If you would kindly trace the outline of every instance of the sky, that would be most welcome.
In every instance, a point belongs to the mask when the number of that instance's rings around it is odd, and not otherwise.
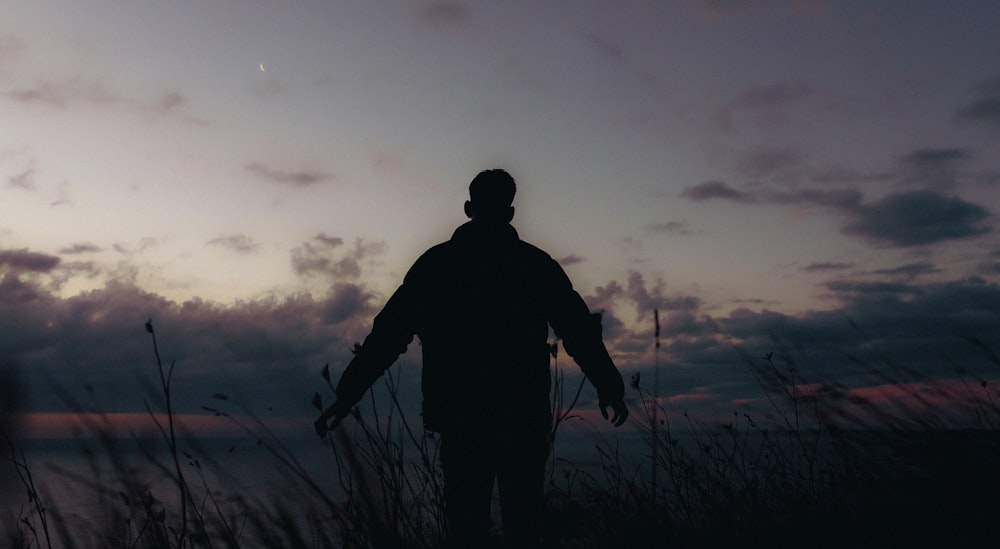
[[[487,2],[36,1],[6,0],[0,20],[0,347],[9,409],[30,418],[29,426],[48,433],[66,410],[85,409],[140,416],[157,368],[144,322],[152,318],[164,362],[175,364],[175,398],[185,414],[201,414],[213,394],[237,395],[257,411],[288,419],[309,416],[313,391],[331,397],[318,373],[325,363],[337,374],[413,261],[462,223],[468,182],[482,169],[504,167],[519,183],[514,224],[521,236],[559,260],[591,308],[604,314],[604,337],[628,383],[638,372],[643,391],[658,376],[657,396],[670,413],[699,412],[710,418],[768,408],[754,369],[768,352],[804,386],[887,400],[922,394],[945,399],[996,392],[1000,327],[1000,239],[996,227],[1000,166],[1000,9],[996,2],[866,1]],[[409,387],[419,379],[419,349],[415,343],[396,368]],[[662,346],[654,349],[653,310],[660,313]]]

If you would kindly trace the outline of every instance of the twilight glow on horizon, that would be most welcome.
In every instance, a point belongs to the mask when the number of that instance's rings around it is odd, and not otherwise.
[[[28,391],[20,411],[43,413],[64,408],[43,381],[92,386],[96,400],[121,413],[142,411],[133,372],[151,364],[143,321],[154,319],[167,360],[177,360],[181,385],[191,386],[190,412],[210,394],[228,389],[287,415],[306,415],[324,362],[338,372],[414,259],[462,223],[468,183],[481,169],[502,167],[519,182],[514,223],[522,238],[557,257],[592,309],[604,311],[605,337],[625,378],[652,366],[652,310],[660,310],[668,407],[727,413],[753,405],[759,396],[736,347],[755,357],[774,348],[774,338],[803,346],[815,367],[804,376],[878,394],[877,384],[845,366],[844,357],[883,352],[925,374],[921,382],[955,383],[956,373],[936,357],[960,361],[974,379],[1000,378],[978,348],[957,344],[963,337],[996,342],[1000,333],[1000,239],[996,227],[1000,190],[1000,7],[994,2],[733,1],[621,2],[262,2],[137,2],[5,1],[0,23],[0,350]],[[420,350],[415,342],[399,365],[415,381]]]

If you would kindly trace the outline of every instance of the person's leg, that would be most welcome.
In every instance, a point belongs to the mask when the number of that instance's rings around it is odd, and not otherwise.
[[[545,509],[544,488],[545,465],[549,454],[550,446],[547,430],[537,429],[533,432],[509,433],[501,448],[498,466],[497,482],[499,487],[505,545],[528,549],[542,546]]]
[[[441,462],[444,475],[444,485],[445,507],[449,528],[449,546],[456,548],[472,548],[479,549],[486,546],[491,523],[490,511],[495,472],[492,466],[492,457],[490,452],[474,437],[464,436],[460,433],[442,434],[441,441]]]

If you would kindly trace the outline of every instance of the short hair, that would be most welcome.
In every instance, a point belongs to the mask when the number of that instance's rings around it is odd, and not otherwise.
[[[470,199],[477,212],[487,216],[501,213],[511,206],[516,190],[516,185],[512,176],[503,169],[491,169],[480,172],[472,181],[469,187]]]

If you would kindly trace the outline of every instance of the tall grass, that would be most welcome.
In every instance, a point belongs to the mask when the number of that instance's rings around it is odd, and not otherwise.
[[[547,538],[553,548],[734,547],[877,547],[972,546],[1000,535],[995,522],[1000,492],[1000,395],[989,381],[958,371],[962,383],[941,386],[881,354],[874,364],[849,356],[850,365],[900,397],[890,401],[859,392],[837,382],[809,380],[812,367],[775,337],[770,348],[758,353],[737,350],[756,379],[767,407],[756,413],[735,413],[721,424],[666,408],[656,370],[651,389],[635,374],[629,389],[632,429],[643,438],[642,453],[595,428],[593,467],[553,449],[548,468],[549,512]],[[173,364],[163,367],[152,323],[147,324],[159,381],[149,389],[145,407],[158,437],[121,439],[100,411],[82,405],[64,390],[63,399],[83,420],[90,435],[80,448],[90,473],[50,467],[45,476],[11,440],[5,457],[23,487],[19,515],[4,524],[4,543],[11,548],[90,547],[145,548],[256,547],[435,548],[445,542],[442,478],[438,464],[439,442],[399,400],[400,369],[391,369],[342,426],[323,438],[331,481],[303,464],[294,450],[242,401],[218,392],[204,410],[232,423],[284,480],[287,489],[261,493],[230,469],[226,452],[214,451],[187,430],[173,405]],[[558,342],[551,343],[553,441],[568,420],[583,421],[577,410],[585,381],[569,382],[559,359]],[[65,513],[46,487],[50,482],[77,486],[93,504],[87,516]],[[1000,368],[1000,360],[986,342],[965,338],[992,365]],[[334,393],[328,366],[320,372],[329,399]],[[317,391],[312,404],[322,411],[324,397]]]
[[[769,406],[756,417],[748,413],[734,413],[728,422],[710,425],[687,413],[673,414],[674,422],[657,396],[656,384],[650,393],[635,374],[631,386],[637,396],[635,427],[641,431],[648,447],[647,466],[635,467],[625,476],[623,462],[611,443],[600,448],[604,477],[588,486],[597,505],[593,514],[619,524],[602,530],[620,533],[607,547],[729,547],[739,545],[771,547],[904,547],[995,546],[1000,530],[993,517],[1000,513],[1000,470],[995,465],[1000,457],[1000,408],[996,405],[999,392],[987,379],[974,377],[956,364],[955,373],[959,382],[929,379],[874,349],[881,362],[871,363],[849,356],[847,360],[867,376],[866,381],[891,393],[893,399],[854,390],[836,381],[814,382],[806,376],[812,369],[777,338],[772,338],[773,349],[758,357],[738,348]],[[965,337],[994,368],[1000,366],[997,356],[983,340]]]

